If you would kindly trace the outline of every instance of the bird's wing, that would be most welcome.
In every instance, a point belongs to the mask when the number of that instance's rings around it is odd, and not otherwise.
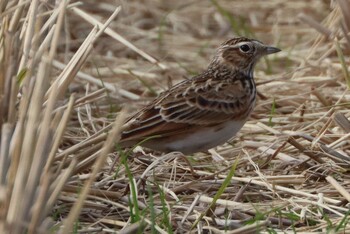
[[[152,102],[129,119],[127,126],[122,136],[122,140],[141,139],[157,135],[167,136],[185,132],[200,126],[208,126],[220,124],[232,119],[246,119],[246,113],[251,104],[251,100],[250,89],[246,79],[237,79],[217,80],[206,77],[198,77],[195,79],[187,80],[175,86],[162,94]]]

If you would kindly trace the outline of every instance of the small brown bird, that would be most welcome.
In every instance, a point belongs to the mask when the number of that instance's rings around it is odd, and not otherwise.
[[[181,82],[161,94],[152,102],[127,120],[120,143],[124,147],[129,147],[144,140],[142,145],[148,148],[163,152],[178,151],[188,154],[209,149],[224,143],[235,135],[243,126],[249,117],[255,105],[256,97],[256,88],[253,76],[254,65],[262,56],[279,52],[278,48],[265,45],[257,40],[241,37],[228,40],[220,46],[208,67],[203,73]]]

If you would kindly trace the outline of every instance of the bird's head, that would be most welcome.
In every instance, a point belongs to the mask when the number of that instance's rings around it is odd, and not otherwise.
[[[223,43],[218,49],[215,58],[217,65],[223,65],[232,69],[241,71],[247,74],[252,74],[255,63],[262,57],[269,54],[278,53],[276,52],[282,51],[276,47],[268,46],[259,41],[254,39],[250,39],[242,37],[233,38]]]

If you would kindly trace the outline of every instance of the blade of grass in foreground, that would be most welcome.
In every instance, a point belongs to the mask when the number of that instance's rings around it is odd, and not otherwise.
[[[120,146],[115,147],[117,152],[118,150],[121,160],[122,163],[118,165],[115,171],[113,179],[116,179],[118,175],[121,165],[125,164],[124,163],[127,159],[133,152],[136,147],[141,145],[151,139],[157,138],[161,136],[162,135],[154,135],[156,136],[152,136],[145,139],[136,144],[131,148],[125,152],[123,150],[122,151]],[[117,162],[119,158],[118,156],[115,160],[114,164],[113,162],[111,169],[110,170],[111,172],[114,166]]]
[[[338,55],[338,57],[342,66],[342,68],[345,80],[347,84],[348,89],[350,89],[350,75],[348,69],[348,67],[345,60],[344,55],[340,46],[338,40],[335,41],[336,46],[336,50]]]
[[[156,233],[156,227],[155,229],[156,221],[156,214],[154,206],[154,199],[152,189],[150,185],[148,183],[147,186],[147,190],[149,198],[149,204],[150,216],[150,220],[152,225],[151,226],[151,233]]]
[[[135,223],[141,220],[140,210],[138,206],[138,201],[137,197],[136,186],[135,181],[128,165],[126,158],[124,159],[122,163],[124,165],[127,175],[129,182],[129,186],[131,193],[129,197],[129,203],[130,213],[131,223]]]
[[[274,124],[272,120],[276,112],[276,104],[275,99],[274,97],[272,104],[270,115],[269,119],[268,126],[272,127]]]
[[[239,160],[237,158],[231,168],[228,174],[218,191],[215,195],[211,204],[207,209],[206,211],[202,213],[192,226],[191,229],[193,229],[206,214],[215,206],[216,202],[220,197],[223,193],[231,181],[232,178],[234,174]]]
[[[167,229],[167,232],[171,234],[172,232],[173,234],[173,229],[170,221],[169,220],[169,214],[170,212],[168,208],[166,203],[166,199],[165,194],[162,188],[156,182],[156,184],[158,188],[160,200],[161,200],[163,219],[162,219],[164,227],[168,228]]]
[[[350,209],[349,210],[345,215],[341,221],[337,224],[335,228],[335,232],[337,233],[341,231],[342,228],[345,234],[345,229],[348,223],[349,223]]]

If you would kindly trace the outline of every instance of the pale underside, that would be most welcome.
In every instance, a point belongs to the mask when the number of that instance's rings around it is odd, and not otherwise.
[[[146,147],[156,150],[164,152],[176,151],[180,151],[185,154],[190,154],[195,152],[204,151],[224,143],[235,135],[241,129],[245,122],[246,121],[230,121],[214,127],[202,127],[198,129],[200,130],[192,131],[190,135],[189,133],[184,131],[175,136],[169,137],[162,137],[151,139],[143,144]]]

